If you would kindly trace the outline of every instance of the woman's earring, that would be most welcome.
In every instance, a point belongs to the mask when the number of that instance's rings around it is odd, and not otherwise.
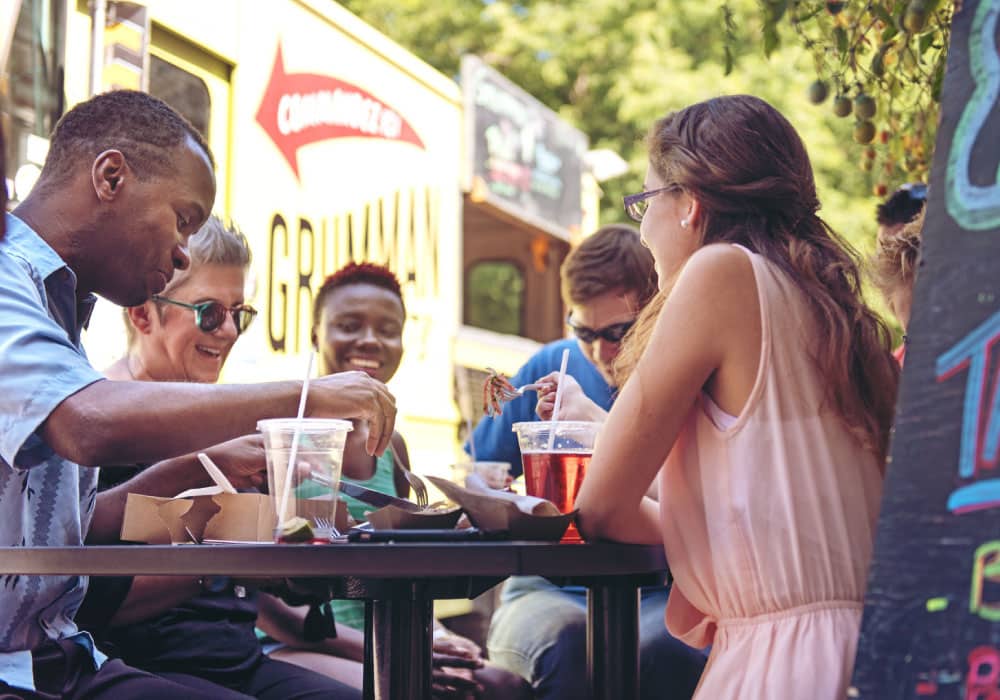
[[[689,222],[688,218],[685,217],[680,220],[680,224],[682,228],[686,228],[689,226]]]

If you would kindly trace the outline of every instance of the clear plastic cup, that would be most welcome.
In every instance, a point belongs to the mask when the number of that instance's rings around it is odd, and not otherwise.
[[[534,421],[513,423],[512,429],[517,435],[522,457],[525,488],[528,495],[543,498],[550,501],[563,513],[572,512],[576,498],[591,459],[596,438],[602,424],[597,422],[573,421]],[[570,525],[562,542],[580,542],[581,538],[574,525]]]
[[[263,435],[264,441],[269,493],[276,514],[275,535],[277,540],[279,526],[293,517],[301,517],[307,520],[317,534],[327,532],[334,522],[346,437],[353,428],[351,421],[332,419],[306,418],[299,420],[294,418],[258,420],[257,428]],[[289,482],[287,474],[293,442],[297,434],[298,440],[294,467]],[[290,488],[288,495],[284,496],[286,485]],[[285,512],[281,513],[284,498]]]
[[[452,481],[464,486],[468,486],[467,479],[470,474],[474,474],[480,477],[490,489],[507,489],[511,467],[510,462],[492,461],[467,461],[457,463],[452,466]]]

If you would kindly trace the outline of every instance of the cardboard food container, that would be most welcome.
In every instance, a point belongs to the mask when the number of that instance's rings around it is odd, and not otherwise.
[[[407,511],[392,505],[388,505],[367,514],[367,519],[375,529],[453,529],[457,523],[462,513],[461,507],[457,506],[444,510],[435,509],[418,512]]]
[[[450,500],[459,504],[468,516],[473,525],[486,532],[507,531],[512,539],[559,541],[575,517],[576,511],[566,514],[561,513],[555,505],[547,500],[522,496],[503,491],[483,491],[464,488],[445,479],[427,476]]]
[[[176,544],[206,541],[245,542],[273,542],[275,514],[270,495],[250,493],[228,494],[213,486],[184,492],[173,498],[157,497],[128,493],[120,538],[125,541],[153,544]],[[335,522],[337,527],[343,531],[347,529],[347,505],[338,499]]]

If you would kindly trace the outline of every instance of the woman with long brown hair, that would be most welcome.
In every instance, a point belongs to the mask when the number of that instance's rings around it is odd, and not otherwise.
[[[651,130],[645,191],[625,201],[656,261],[662,294],[643,313],[627,342],[619,363],[624,384],[605,425],[577,501],[580,530],[587,536],[664,545],[675,580],[666,615],[670,632],[694,647],[713,646],[696,698],[843,698],[850,677],[882,485],[882,471],[898,376],[886,328],[861,299],[857,258],[820,218],[811,165],[802,142],[789,122],[766,102],[751,96],[726,96],[702,102],[662,118]],[[659,474],[659,504],[643,496]]]

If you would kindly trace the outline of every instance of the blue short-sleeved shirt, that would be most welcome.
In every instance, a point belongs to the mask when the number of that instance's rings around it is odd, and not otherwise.
[[[580,385],[585,395],[605,410],[610,410],[614,394],[612,389],[591,361],[585,357],[576,339],[564,339],[544,345],[527,361],[510,380],[514,386],[522,386],[560,369],[563,350],[568,348],[570,352],[566,370]],[[517,422],[538,420],[535,411],[537,397],[536,392],[527,392],[522,396],[505,404],[501,415],[494,417],[484,417],[473,432],[477,459],[485,461],[503,461],[511,463],[514,478],[522,473],[521,457],[516,435],[512,432],[512,425]],[[468,441],[465,446],[465,451],[471,453]]]
[[[39,435],[42,424],[63,400],[102,377],[90,364],[79,341],[96,300],[92,295],[77,301],[75,274],[49,245],[17,217],[5,213],[7,233],[0,243],[0,546],[82,546],[94,510],[98,469],[82,467],[55,454]],[[0,575],[0,680],[14,687],[34,690],[31,651],[47,639],[71,638],[92,651],[96,669],[106,658],[95,650],[89,634],[79,632],[73,619],[86,591],[87,577]]]

